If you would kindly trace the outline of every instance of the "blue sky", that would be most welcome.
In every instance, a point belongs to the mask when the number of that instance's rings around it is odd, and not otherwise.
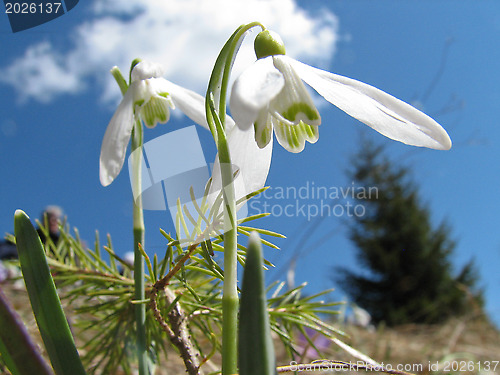
[[[411,167],[423,201],[429,205],[434,223],[449,222],[457,247],[452,263],[458,268],[474,257],[480,273],[490,317],[500,324],[500,299],[498,295],[500,256],[498,217],[500,176],[498,170],[500,131],[498,119],[500,42],[500,5],[494,1],[432,1],[304,1],[281,0],[272,2],[254,1],[135,1],[123,2],[111,0],[82,2],[69,13],[47,24],[15,34],[11,33],[6,15],[0,16],[0,152],[2,183],[0,189],[0,232],[12,231],[14,209],[21,208],[35,218],[48,203],[62,206],[71,225],[78,227],[82,237],[92,244],[96,228],[103,236],[110,232],[116,250],[122,254],[131,249],[131,191],[126,170],[109,186],[103,189],[98,179],[98,161],[102,137],[121,94],[107,72],[115,64],[125,72],[134,57],[151,58],[166,65],[166,78],[203,94],[212,64],[219,49],[230,34],[241,22],[259,20],[280,33],[287,46],[288,54],[310,64],[371,84],[403,100],[417,105],[443,125],[452,138],[453,148],[447,152],[408,147],[387,139],[319,99],[322,122],[319,141],[299,154],[290,154],[276,144],[267,184],[274,189],[305,186],[344,187],[352,183],[344,176],[350,155],[357,150],[361,134],[386,145],[390,156]],[[277,241],[282,250],[266,249],[266,257],[278,266],[268,273],[270,279],[282,279],[291,259],[300,248],[295,282],[309,281],[308,292],[332,287],[333,267],[341,264],[357,269],[353,245],[346,239],[345,216],[324,218],[313,237],[296,244],[311,223],[302,215],[282,216],[261,220],[257,225],[286,234],[287,240]],[[172,232],[171,221],[166,213],[148,211],[146,215],[148,252],[162,254],[165,244],[158,232],[159,227]],[[152,139],[174,128],[192,124],[184,117],[175,115],[169,123],[146,133],[146,139]],[[216,153],[208,137],[200,131],[206,158],[211,162]],[[237,70],[252,61],[251,48],[244,49],[236,64]],[[337,300],[345,297],[340,290],[331,295]],[[270,203],[279,206],[290,202],[276,199]],[[236,9],[244,4],[248,7],[244,13]]]

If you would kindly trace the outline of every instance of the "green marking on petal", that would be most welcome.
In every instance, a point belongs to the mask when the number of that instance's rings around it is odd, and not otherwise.
[[[304,115],[307,119],[311,121],[315,121],[321,119],[316,108],[311,108],[305,101],[300,103],[294,103],[285,111],[281,113],[284,118],[294,123],[300,114]]]
[[[306,140],[311,143],[315,143],[319,138],[319,130],[318,126],[315,126],[309,125],[301,121],[297,126],[298,130],[299,128],[302,133],[303,131]]]
[[[255,138],[257,145],[261,148],[263,148],[271,141],[273,128],[271,120],[271,116],[265,111],[263,111],[255,122],[254,125],[255,134]]]
[[[301,125],[304,125],[304,129],[309,138],[314,136],[314,128],[302,122]]]
[[[288,132],[289,143],[295,148],[297,148],[300,146],[299,139],[299,135],[297,131],[297,126],[286,126],[286,128]]]
[[[274,121],[274,127],[277,138],[280,144],[287,150],[295,153],[300,152],[304,149],[306,140],[307,142],[314,143],[318,140],[319,136],[318,126],[312,126],[300,121],[300,123],[296,125],[289,125],[282,121]]]
[[[165,98],[161,96],[156,97],[151,97],[151,99],[141,107],[140,115],[144,123],[147,127],[151,128],[155,127],[157,123],[166,123],[169,118],[169,106],[170,102]]]
[[[139,99],[141,100],[137,100],[134,104],[134,107],[138,106],[141,107],[144,103],[144,99]]]
[[[279,118],[279,120],[290,125],[297,125],[302,121],[313,126],[320,125],[321,121],[320,115],[314,103],[303,82],[285,57],[275,56],[273,58],[274,66],[282,73],[285,80],[285,85],[281,92],[274,98],[270,104],[270,110],[274,116]]]
[[[266,145],[269,143],[271,134],[272,134],[272,128],[266,127],[265,126],[264,131],[261,132],[260,140],[262,144]]]

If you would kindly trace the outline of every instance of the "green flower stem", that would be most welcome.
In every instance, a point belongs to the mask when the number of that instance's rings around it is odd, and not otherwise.
[[[145,230],[141,194],[133,201],[133,225],[134,247],[134,300],[141,301],[145,300],[145,290],[144,259],[140,250],[139,244],[144,248],[145,238]],[[146,340],[146,304],[140,303],[135,305],[136,325],[136,341],[139,369],[139,375],[150,375],[148,363],[148,350]],[[132,131],[132,139],[131,144],[133,181],[134,187],[133,191],[137,192],[141,192],[141,181],[142,151],[133,152],[143,146],[143,129],[140,121],[136,121],[135,125]],[[111,72],[124,96],[129,86],[118,67],[112,67]],[[131,65],[129,76],[129,81],[131,81],[131,74],[133,69],[141,60],[136,58]]]
[[[209,83],[206,96],[206,109],[207,121],[219,149],[218,141],[220,137],[225,137],[225,129],[224,129],[226,114],[226,101],[228,89],[228,85],[233,63],[242,41],[245,34],[248,30],[254,27],[260,27],[264,30],[265,28],[260,22],[253,22],[246,25],[240,26],[230,37],[222,49],[217,59],[212,72]],[[213,108],[218,108],[218,113],[213,114],[210,103],[213,102]],[[218,127],[214,117],[219,117],[221,127]]]
[[[134,282],[135,286],[134,299],[140,301],[145,300],[145,294],[144,259],[141,253],[139,246],[144,247],[145,237],[145,230],[141,194],[133,201],[133,224],[134,246]],[[136,340],[139,368],[139,375],[149,375],[148,366],[148,357],[146,341],[146,305],[141,303],[135,305],[136,324],[137,334]],[[133,152],[143,146],[143,137],[142,124],[137,120],[132,135],[131,151],[133,154],[132,165],[134,189],[135,192],[141,192],[141,165],[142,151]]]
[[[238,370],[237,362],[238,358],[237,346],[238,334],[237,330],[238,322],[238,309],[239,301],[237,291],[237,228],[236,203],[230,154],[225,132],[226,104],[229,78],[235,57],[246,31],[256,26],[264,28],[260,23],[255,22],[246,25],[240,26],[227,41],[218,57],[211,76],[206,97],[206,109],[207,121],[217,144],[222,180],[224,205],[224,281],[222,303],[223,322],[222,343],[222,375],[229,375],[236,374]]]
[[[222,375],[237,374],[237,337],[238,315],[238,307],[239,303],[237,291],[237,230],[236,203],[231,164],[226,139],[219,141],[219,145],[224,146],[219,148],[219,157],[221,170],[224,204],[224,278],[222,304],[223,320],[222,347]]]

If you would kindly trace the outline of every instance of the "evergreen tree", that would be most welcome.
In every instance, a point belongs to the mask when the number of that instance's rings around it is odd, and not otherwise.
[[[356,204],[362,204],[366,209],[365,216],[353,216],[353,221],[349,227],[350,237],[357,248],[359,264],[370,272],[361,274],[342,267],[338,268],[336,280],[351,297],[355,303],[368,311],[375,322],[384,322],[389,325],[408,323],[437,323],[453,315],[463,314],[471,309],[482,305],[482,293],[476,290],[477,276],[473,261],[466,264],[454,277],[451,261],[455,244],[450,238],[450,231],[445,222],[434,229],[430,219],[429,210],[421,203],[417,189],[409,177],[409,169],[392,164],[384,155],[382,148],[366,142],[353,160],[353,170],[348,173],[355,183],[366,191],[372,187],[371,194],[358,194]]]

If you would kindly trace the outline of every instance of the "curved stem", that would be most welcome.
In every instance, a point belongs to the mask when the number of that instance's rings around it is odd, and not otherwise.
[[[246,25],[240,26],[231,36],[225,44],[218,57],[215,64],[210,78],[206,96],[206,109],[207,121],[213,136],[218,145],[219,137],[226,135],[219,132],[225,133],[226,101],[230,75],[233,63],[242,41],[245,33],[250,29],[254,27],[260,27],[264,30],[265,28],[260,22],[253,22]],[[214,103],[213,107],[218,109],[218,116],[222,125],[220,129],[214,122],[214,118],[209,104],[212,100]]]
[[[226,114],[226,99],[228,90],[227,89],[229,81],[231,71],[234,60],[243,40],[244,34],[249,30],[254,27],[261,27],[262,31],[266,29],[261,23],[257,22],[253,22],[246,25],[240,26],[233,35],[234,35],[233,42],[229,45],[229,49],[225,63],[224,70],[221,82],[220,98],[219,105],[219,114]]]
[[[238,370],[237,363],[238,357],[237,344],[238,310],[239,300],[237,290],[237,231],[236,200],[233,181],[233,175],[230,152],[226,136],[225,122],[226,116],[226,103],[229,79],[233,63],[246,31],[256,26],[264,27],[258,21],[239,27],[227,41],[218,57],[211,76],[206,97],[206,109],[207,121],[217,144],[223,190],[224,208],[224,281],[222,303],[223,324],[222,331],[222,375],[236,374]]]

